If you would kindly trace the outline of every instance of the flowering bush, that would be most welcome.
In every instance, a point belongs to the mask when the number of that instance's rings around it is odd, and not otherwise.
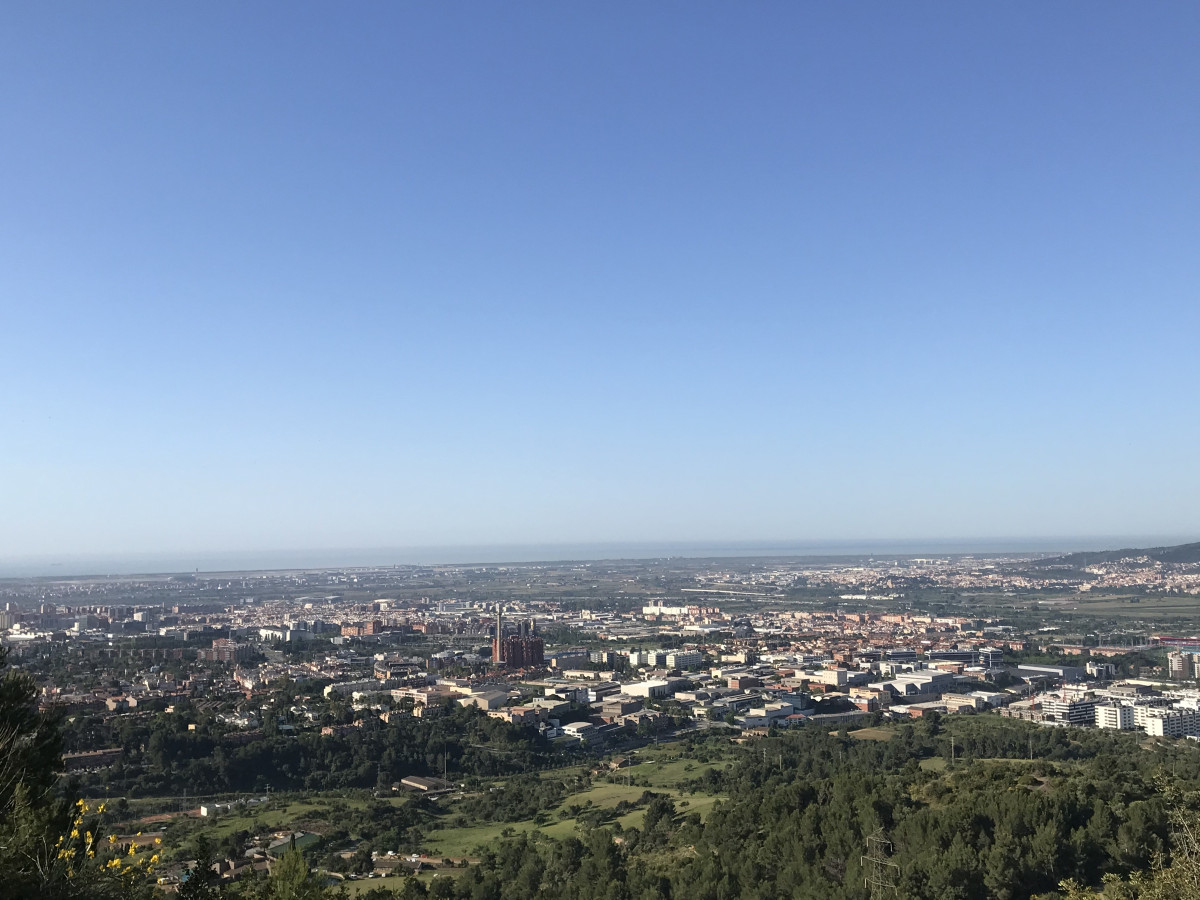
[[[94,809],[82,799],[76,803],[68,832],[57,839],[55,862],[66,867],[65,872],[67,878],[101,875],[135,883],[145,881],[160,860],[160,855],[145,848],[140,849],[136,840],[130,841],[127,852],[122,854],[117,835],[111,833],[106,840],[99,840],[105,804],[100,802]],[[162,843],[160,838],[154,838],[156,846]],[[95,816],[89,822],[88,816]]]
[[[33,805],[21,791],[17,793],[3,840],[4,861],[0,865],[5,897],[56,900],[121,898],[125,900],[152,895],[153,873],[160,860],[158,849],[161,839],[143,843],[135,839],[123,843],[115,834],[104,835],[105,804],[92,805],[80,799],[66,811],[50,812],[45,805]],[[57,833],[52,844],[47,836]]]

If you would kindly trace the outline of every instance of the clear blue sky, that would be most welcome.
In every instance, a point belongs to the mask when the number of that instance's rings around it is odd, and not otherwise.
[[[1151,534],[1200,539],[1200,13],[1197,3],[291,3],[61,3],[6,3],[0,27],[0,556],[545,542],[829,539]]]

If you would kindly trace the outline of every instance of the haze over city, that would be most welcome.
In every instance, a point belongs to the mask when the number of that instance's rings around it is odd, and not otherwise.
[[[0,562],[94,572],[124,560],[291,559],[342,565],[375,548],[438,548],[464,562],[471,547],[935,546],[1054,550],[1180,543],[1200,536],[1197,376],[1199,14],[1194,5],[828,7],[820,5],[370,6],[337,16],[317,4],[8,6],[0,29],[3,201],[0,205],[0,418]]]

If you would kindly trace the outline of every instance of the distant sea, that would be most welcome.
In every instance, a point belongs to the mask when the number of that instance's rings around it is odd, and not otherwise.
[[[1130,536],[981,538],[977,539],[896,539],[828,541],[505,544],[391,548],[99,555],[71,555],[0,559],[0,578],[56,577],[347,568],[405,565],[522,563],[622,559],[852,556],[857,557],[955,555],[1050,554],[1135,547],[1169,546],[1190,541],[1196,537],[1142,535]]]

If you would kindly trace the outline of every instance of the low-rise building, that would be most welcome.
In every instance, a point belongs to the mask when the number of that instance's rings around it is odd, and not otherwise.
[[[949,713],[954,713],[966,711],[977,711],[983,709],[985,705],[981,698],[970,694],[948,694],[941,694],[940,699]]]
[[[654,679],[625,685],[623,691],[630,696],[641,697],[648,699],[663,699],[670,696],[673,692],[673,685],[671,681],[663,679]]]
[[[508,693],[501,691],[485,691],[475,691],[467,697],[458,698],[458,703],[463,706],[472,706],[486,711],[499,709],[508,699]]]

